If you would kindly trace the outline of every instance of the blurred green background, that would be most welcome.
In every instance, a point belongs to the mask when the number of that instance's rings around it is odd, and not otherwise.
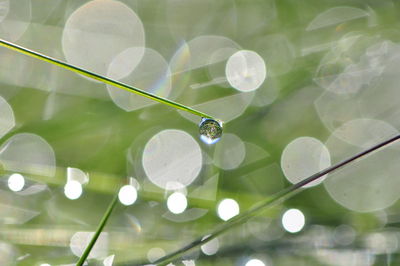
[[[0,48],[0,170],[0,265],[74,265],[83,251],[113,196],[118,192],[120,201],[89,257],[89,265],[124,265],[149,264],[198,237],[205,236],[226,220],[270,196],[310,175],[398,133],[400,127],[399,82],[400,56],[399,1],[265,0],[242,1],[232,0],[142,0],[130,1],[98,0],[88,1],[66,0],[0,0],[0,38],[190,106],[224,121],[224,133],[220,142],[210,146],[200,141],[198,125],[201,118],[106,85],[4,48]],[[399,145],[395,144],[327,177],[324,182],[308,188],[202,246],[191,250],[175,261],[173,265],[241,265],[245,266],[300,265],[399,265],[400,180]]]

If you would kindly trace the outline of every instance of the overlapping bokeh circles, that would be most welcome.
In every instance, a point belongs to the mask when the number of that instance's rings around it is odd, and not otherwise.
[[[242,52],[241,47],[234,41],[224,36],[212,35],[202,35],[182,44],[171,60],[170,66],[172,74],[175,80],[183,76],[190,75],[191,72],[204,70],[208,75],[206,80],[199,80],[189,79],[193,83],[188,85],[192,89],[191,94],[206,95],[211,89],[226,88],[231,86],[226,72],[228,60],[238,52],[240,57],[241,53],[250,54],[252,61],[244,60],[237,60],[237,56],[233,57],[233,63],[238,63],[243,71],[253,69],[260,64],[265,66],[262,58],[252,51]],[[251,91],[257,89],[261,81],[264,81],[264,68],[260,72],[256,71],[250,75],[250,86],[244,88],[239,86],[238,88],[243,90],[248,89],[245,94],[239,90],[240,93],[233,93],[236,90],[232,89],[232,93],[215,98],[209,99],[203,96],[206,100],[199,102],[195,101],[190,105],[197,110],[205,112],[226,122],[232,121],[243,113],[252,101],[254,95]],[[182,116],[193,122],[198,123],[198,118],[186,113],[181,113]],[[243,81],[245,77],[239,76],[238,82]],[[190,97],[189,100],[193,102],[194,97]],[[228,71],[232,71],[232,67],[228,67]],[[187,90],[186,86],[182,91]],[[171,93],[176,95],[176,91]]]
[[[194,139],[194,138],[184,131],[172,129],[168,129],[160,132],[153,136],[147,143],[144,149],[142,157],[142,164],[145,172],[150,181],[159,187],[165,189],[173,190],[174,189],[180,189],[182,185],[187,186],[193,182],[199,174],[202,167],[202,153],[199,145]]]
[[[133,47],[145,48],[145,36],[142,22],[133,10],[123,3],[119,1],[109,0],[93,0],[81,6],[72,13],[65,24],[62,37],[62,46],[65,57],[68,63],[78,66],[101,75],[106,75],[109,65],[115,57],[128,48]],[[137,53],[130,59],[133,66],[138,64],[141,58]]]
[[[400,147],[397,142],[391,146],[376,152],[352,164],[351,167],[347,167],[328,176],[324,183],[324,185],[330,196],[341,205],[351,210],[361,212],[369,212],[381,210],[390,206],[400,198],[399,188],[400,182],[398,175],[400,168],[398,163],[396,163],[400,155]],[[332,163],[337,163],[342,160],[377,144],[399,133],[399,131],[389,124],[383,121],[371,119],[355,119],[344,124],[333,132],[326,143],[331,155]]]
[[[31,1],[27,0],[18,1],[6,0],[2,0],[0,3],[0,36],[5,39],[12,41],[15,41],[19,39],[27,29],[31,22],[32,15],[31,6]]]
[[[328,90],[319,96],[314,102],[316,110],[321,120],[327,129],[332,132],[344,123],[354,119],[363,118],[368,118],[382,120],[387,122],[399,130],[400,122],[397,115],[400,111],[399,106],[397,85],[399,81],[399,76],[395,70],[400,65],[400,46],[393,42],[383,39],[379,36],[375,35],[372,36],[356,34],[351,34],[341,39],[337,46],[323,58],[319,66],[314,80],[317,84]]]
[[[55,167],[56,163],[54,150],[48,143],[48,142],[38,135],[30,133],[20,133],[15,135],[14,135],[5,142],[4,142],[0,148],[0,161],[4,168],[9,171],[32,174],[37,175],[41,175],[50,177],[54,176],[56,170]]]
[[[329,151],[322,142],[317,139],[310,137],[299,137],[289,143],[285,148],[281,156],[281,164],[282,170],[285,176],[291,183],[295,184],[316,173],[330,166],[331,162]],[[309,187],[317,185],[323,181],[324,177],[323,177],[304,186],[305,187]]]
[[[12,108],[9,104],[4,98],[0,96],[0,114],[1,112],[0,121],[0,138],[1,138],[11,130],[15,125],[15,120],[14,113]]]
[[[214,164],[222,169],[227,170],[232,170],[239,167],[243,161],[246,155],[246,150],[245,145],[241,139],[237,136],[233,134],[224,134],[224,135],[220,142],[216,146],[214,154]]]
[[[230,85],[234,88],[240,91],[244,92],[248,92],[256,90],[262,85],[267,75],[267,72],[264,60],[254,51],[243,50],[237,52],[231,56],[227,62],[226,67],[226,77]]]
[[[398,143],[376,152],[306,186],[324,184],[278,206],[270,212],[251,218],[231,234],[222,234],[205,244],[201,243],[211,235],[198,238],[214,228],[246,220],[241,218],[253,205],[267,200],[285,187],[300,182],[311,175],[399,133],[400,126],[399,83],[400,50],[396,16],[397,4],[391,0],[365,4],[355,3],[339,6],[320,2],[311,8],[306,0],[280,2],[272,0],[236,1],[157,0],[139,1],[111,0],[61,1],[0,0],[0,37],[104,76],[194,108],[226,123],[221,142],[206,146],[199,138],[198,125],[201,117],[165,106],[152,106],[156,102],[128,91],[99,83],[38,60],[2,48],[0,76],[0,169],[4,170],[0,208],[4,228],[0,232],[1,264],[72,265],[83,252],[102,213],[114,192],[120,201],[89,256],[90,263],[109,265],[113,264],[152,263],[194,239],[198,239],[198,249],[184,255],[177,263],[192,265],[210,262],[219,265],[286,265],[318,263],[326,264],[339,263],[370,265],[384,257],[389,261],[398,250],[397,236],[374,231],[396,223],[400,184],[398,180],[400,147]],[[275,256],[275,244],[286,256]],[[271,253],[271,260],[262,254],[265,248]],[[299,234],[287,238],[286,232]]]
[[[132,54],[132,57],[138,58],[142,58],[143,48],[132,47],[124,51],[119,55],[113,59],[108,70],[108,76],[112,78],[159,96],[167,98],[171,91],[171,74],[168,64],[162,56],[156,51],[146,47],[142,60],[133,69],[125,67],[131,63],[127,54]],[[109,95],[116,105],[126,111],[132,111],[157,103],[153,100],[147,99],[141,95],[138,95],[130,91],[126,91],[109,85],[107,85]]]

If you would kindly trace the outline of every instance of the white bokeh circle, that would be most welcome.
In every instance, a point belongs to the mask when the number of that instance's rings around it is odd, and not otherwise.
[[[113,58],[129,47],[144,47],[145,41],[144,27],[140,19],[133,10],[123,3],[119,1],[109,0],[93,0],[81,6],[70,15],[65,25],[62,36],[62,48],[67,62],[102,75],[106,74],[109,65]],[[131,62],[134,66],[142,58],[137,58]]]
[[[262,85],[265,80],[267,76],[267,71],[265,63],[263,59],[260,55],[253,51],[245,50],[240,50],[231,56],[227,61],[225,71],[226,77],[230,85],[237,90],[242,92],[246,92],[253,91],[257,89]]]
[[[223,220],[226,221],[230,219],[239,214],[240,210],[239,204],[233,199],[227,198],[228,199],[224,199],[218,204],[217,211],[218,216]]]
[[[283,214],[282,219],[282,225],[286,231],[290,232],[291,233],[296,233],[302,230],[305,224],[305,217],[303,213],[300,210],[296,209],[289,209]]]
[[[0,148],[0,162],[6,170],[23,173],[28,173],[36,175],[51,176],[55,176],[56,166],[56,162],[54,150],[45,139],[35,134],[27,133],[20,133],[15,135],[14,135],[5,142]]]
[[[6,0],[2,0],[0,3],[0,35],[4,39],[11,41],[15,41],[19,39],[26,31],[31,23],[32,15],[32,5],[30,0],[22,0],[18,1]]]
[[[231,170],[237,168],[243,161],[245,157],[246,153],[245,145],[243,141],[237,136],[233,134],[224,134],[218,144],[215,148],[214,157],[214,164],[222,169],[227,170]]]
[[[145,146],[142,158],[142,164],[145,172],[150,181],[161,188],[166,189],[174,189],[175,184],[186,186],[190,185],[196,178],[199,174],[202,167],[202,153],[199,145],[192,136],[182,130],[168,129],[158,133],[149,140]]]
[[[287,180],[293,184],[297,183],[314,174],[330,166],[331,163],[329,151],[323,143],[317,139],[312,137],[299,137],[289,143],[284,150],[281,157],[281,168]],[[305,187],[309,187],[317,185],[323,181],[324,177],[323,177],[304,186]]]
[[[14,113],[12,108],[9,104],[4,98],[0,96],[0,115],[1,113],[0,120],[0,138],[2,137],[12,129],[15,125],[15,120]]]
[[[202,245],[201,246],[201,251],[206,255],[211,256],[217,253],[219,249],[219,242],[218,238],[215,238]],[[203,240],[209,237],[210,236],[205,236],[207,237],[203,237],[202,241]]]
[[[265,263],[262,261],[258,259],[252,259],[248,261],[247,262],[245,265],[246,266],[265,266]]]
[[[122,187],[121,187],[118,194],[119,201],[124,205],[127,206],[132,205],[137,199],[137,190],[134,186],[130,185],[126,185]]]
[[[188,204],[187,203],[187,199],[185,195],[183,193],[179,192],[174,192],[168,197],[167,202],[167,206],[170,211],[175,214],[179,214],[184,212],[186,209]]]
[[[329,175],[324,182],[325,188],[333,199],[342,206],[353,211],[364,212],[370,212],[384,209],[395,203],[400,197],[400,180],[398,176],[400,169],[398,162],[400,154],[400,147],[399,143],[394,143],[388,147],[379,150],[355,162],[350,166]],[[355,119],[345,123],[334,131],[328,139],[326,145],[330,151],[332,163],[336,163],[375,145],[398,134],[398,130],[391,125],[383,121],[379,120],[363,118],[364,119]]]
[[[79,182],[75,180],[70,180],[72,181],[67,181],[66,185],[64,187],[64,193],[67,198],[71,200],[74,200],[79,198],[82,194],[83,190],[82,186]]]
[[[25,179],[21,174],[15,173],[11,175],[10,176],[8,179],[8,185],[9,189],[15,192],[21,191],[23,188],[25,184]]]
[[[75,256],[80,257],[84,253],[85,249],[90,242],[95,232],[76,232],[71,237],[69,245],[70,249]],[[88,256],[88,259],[95,258],[97,259],[106,257],[108,253],[109,239],[108,233],[102,232],[99,236],[90,253]]]
[[[119,55],[112,61],[108,70],[108,76],[113,79],[116,79],[124,83],[129,84],[148,92],[163,97],[168,97],[171,92],[171,74],[168,63],[166,61],[157,51],[149,48],[144,49],[136,47],[131,47],[121,53],[124,55]],[[133,111],[156,103],[155,101],[134,93],[113,86],[107,85],[108,92],[112,100],[117,106],[126,111]],[[127,57],[139,57],[143,59],[135,65],[135,67],[127,71],[128,67],[123,67],[123,65],[128,65],[125,54],[132,55]]]

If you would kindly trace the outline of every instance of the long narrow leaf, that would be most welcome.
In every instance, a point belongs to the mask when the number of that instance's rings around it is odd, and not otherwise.
[[[300,182],[293,185],[282,190],[271,197],[258,203],[253,207],[247,211],[222,224],[211,233],[196,239],[187,245],[171,253],[166,255],[155,262],[158,265],[165,265],[177,258],[187,251],[204,244],[208,242],[216,237],[238,225],[242,224],[257,214],[261,210],[273,206],[283,200],[293,195],[306,185],[322,177],[359,159],[371,153],[372,152],[391,144],[400,139],[400,134],[399,134],[372,147],[366,150],[352,156],[340,162],[314,174]]]
[[[77,263],[77,266],[82,266],[86,260],[97,240],[100,234],[103,230],[112,212],[116,205],[118,197],[118,194],[116,194],[110,204],[101,221],[99,224],[97,229],[87,247]]]
[[[132,86],[126,84],[106,77],[89,71],[67,63],[51,57],[29,49],[18,45],[11,42],[0,39],[0,45],[7,48],[29,56],[55,65],[71,71],[88,77],[118,88],[123,89],[127,91],[135,93],[153,100],[170,106],[196,115],[201,117],[208,118],[215,120],[217,120],[209,115],[184,105],[162,97],[153,94]]]

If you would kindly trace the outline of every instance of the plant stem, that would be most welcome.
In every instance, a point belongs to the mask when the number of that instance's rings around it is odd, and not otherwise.
[[[113,210],[116,205],[118,197],[118,193],[117,192],[110,204],[101,221],[99,224],[97,229],[88,245],[76,265],[78,266],[82,266],[87,258],[89,254],[96,242],[99,236],[107,222]]]
[[[209,115],[184,105],[162,97],[153,94],[132,86],[126,84],[106,77],[89,71],[67,63],[62,61],[40,53],[18,45],[11,42],[0,39],[0,46],[2,46],[20,53],[55,65],[71,71],[88,77],[99,81],[109,85],[123,89],[127,91],[135,93],[153,100],[190,113],[202,117],[218,120]]]
[[[338,163],[312,175],[304,180],[282,190],[271,197],[256,204],[255,206],[243,213],[222,224],[209,234],[205,236],[196,239],[187,245],[157,260],[154,264],[161,265],[165,265],[181,255],[185,252],[195,247],[205,244],[219,235],[232,228],[245,222],[257,214],[261,210],[265,208],[270,207],[277,203],[281,200],[289,197],[306,185],[324,176],[329,173],[331,173],[371,153],[372,152],[391,144],[400,139],[400,134],[397,135],[374,146],[366,150],[352,156]]]

